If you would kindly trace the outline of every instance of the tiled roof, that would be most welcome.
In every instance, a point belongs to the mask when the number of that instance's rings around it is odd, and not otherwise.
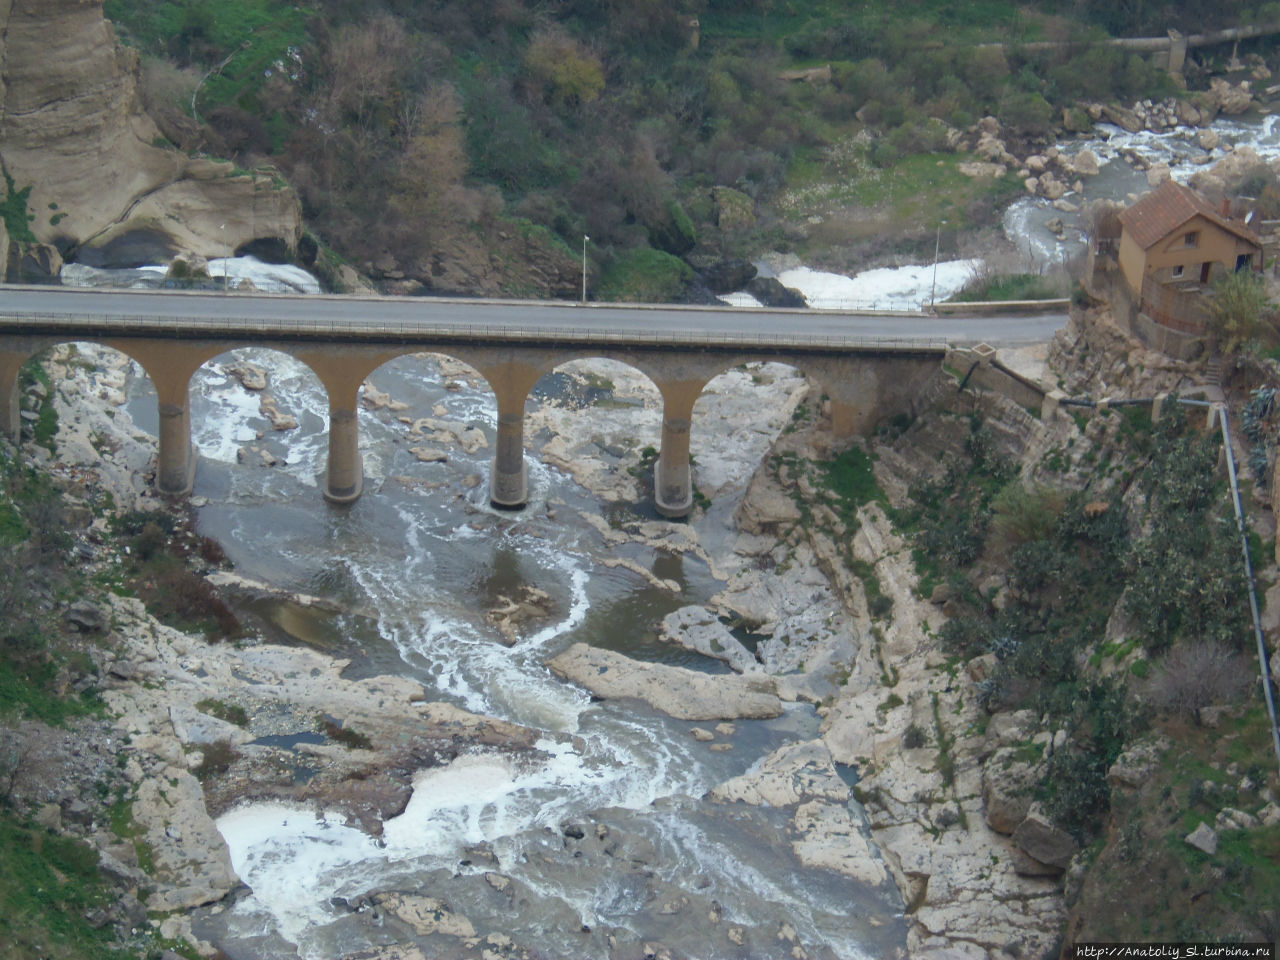
[[[1168,180],[1119,214],[1120,222],[1142,249],[1146,250],[1181,227],[1197,215],[1204,217],[1224,230],[1260,247],[1261,240],[1242,223],[1225,218],[1206,201],[1192,190],[1172,180]]]

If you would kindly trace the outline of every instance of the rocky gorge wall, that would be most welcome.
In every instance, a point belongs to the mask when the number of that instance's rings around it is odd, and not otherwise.
[[[229,162],[188,156],[170,147],[138,100],[138,54],[120,44],[103,13],[102,0],[4,0],[0,5],[0,157],[17,190],[32,187],[27,209],[35,216],[30,225],[37,241],[91,266],[134,266],[187,253],[209,256],[227,255],[254,238],[272,238],[293,251],[301,235],[301,209],[293,190],[268,171],[240,172]]]

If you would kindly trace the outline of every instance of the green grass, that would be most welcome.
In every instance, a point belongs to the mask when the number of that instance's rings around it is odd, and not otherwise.
[[[216,718],[244,728],[249,727],[249,717],[243,707],[212,698],[207,698],[195,704],[197,709]]]
[[[24,397],[29,387],[35,383],[40,383],[45,389],[45,396],[38,409],[38,417],[32,426],[35,442],[56,454],[54,439],[58,428],[58,419],[52,400],[54,389],[49,374],[38,360],[30,360],[23,366],[19,379],[19,390]]]
[[[112,937],[109,928],[94,931],[84,919],[85,911],[108,903],[106,888],[97,871],[98,855],[88,844],[24,824],[8,811],[0,811],[0,940],[4,945],[4,955],[12,960],[96,960],[126,956],[108,946]]]
[[[1042,300],[1060,298],[1064,293],[1045,277],[1037,274],[1017,274],[979,278],[967,284],[962,290],[952,297],[953,301],[965,302]]]
[[[817,0],[804,4],[757,4],[757,11],[748,12],[732,9],[709,9],[700,14],[701,34],[709,40],[763,40],[783,44],[789,40],[803,41],[806,36],[840,29],[864,43],[882,43],[893,33],[901,34],[903,23],[895,7],[875,4],[850,4],[836,0]],[[1019,6],[1009,0],[974,0],[965,4],[941,0],[923,0],[911,6],[911,19],[932,37],[954,42],[971,41],[977,38],[987,41],[1007,35],[1027,39],[1033,26],[1024,21]]]
[[[692,268],[677,257],[645,246],[624,254],[607,267],[595,290],[595,299],[607,302],[666,303],[680,300],[694,278]]]
[[[884,495],[874,475],[872,457],[861,447],[854,445],[824,466],[824,485],[848,504],[858,507],[876,500],[884,500]]]
[[[52,725],[61,725],[71,718],[99,713],[103,707],[97,697],[64,697],[57,694],[54,689],[58,671],[59,656],[55,653],[49,661],[20,670],[9,658],[0,657],[0,718],[20,715]]]

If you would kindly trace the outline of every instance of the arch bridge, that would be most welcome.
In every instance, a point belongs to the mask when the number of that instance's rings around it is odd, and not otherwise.
[[[486,322],[475,301],[454,302],[446,317],[435,301],[400,301],[393,311],[385,302],[334,298],[209,297],[173,294],[152,297],[103,295],[71,301],[77,309],[38,310],[0,306],[0,427],[16,439],[20,428],[18,377],[23,363],[54,344],[85,340],[115,348],[139,363],[154,383],[160,409],[156,485],[161,493],[180,495],[192,490],[197,460],[191,437],[189,382],[198,367],[220,354],[242,347],[264,347],[292,355],[312,370],[328,393],[328,456],[322,491],[331,503],[349,503],[360,497],[363,481],[357,414],[359,392],[368,376],[385,363],[406,354],[432,352],[466,362],[482,375],[497,399],[496,447],[490,478],[490,499],[498,507],[519,508],[528,496],[524,446],[525,402],[538,379],[569,360],[600,357],[621,361],[645,373],[662,393],[663,417],[654,481],[657,510],[671,518],[686,515],[692,507],[690,426],[695,402],[711,379],[748,361],[782,361],[805,373],[828,397],[833,432],[843,438],[869,431],[882,417],[915,410],[947,347],[944,341],[869,339],[838,333],[779,331],[787,315],[764,316],[766,331],[716,330],[715,311],[646,311],[630,308],[609,316],[613,323],[565,323],[565,318],[579,319],[572,305],[508,304],[504,319],[550,310],[555,322]],[[323,303],[336,300],[346,313],[326,317]],[[281,304],[305,304],[294,317]],[[617,319],[629,321],[631,329],[620,329]],[[664,326],[673,312],[676,325]]]

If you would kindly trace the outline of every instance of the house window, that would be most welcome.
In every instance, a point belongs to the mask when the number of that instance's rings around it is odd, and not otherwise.
[[[1178,265],[1173,267],[1172,274],[1173,279],[1179,279],[1183,277],[1184,269],[1183,265]]]
[[[1189,231],[1184,236],[1184,246],[1187,248],[1194,248],[1198,246],[1199,235],[1199,231]]]

